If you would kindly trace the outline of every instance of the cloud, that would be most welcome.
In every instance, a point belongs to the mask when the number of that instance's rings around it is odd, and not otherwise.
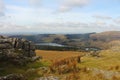
[[[106,20],[112,19],[112,17],[103,15],[94,15],[93,17],[97,19],[105,19],[103,20],[108,19]]]
[[[75,7],[82,7],[88,4],[90,0],[60,0],[62,1],[59,9],[62,13],[63,12],[68,11]]]
[[[56,2],[61,5],[57,6],[59,7],[59,11],[62,12],[68,11],[76,7],[82,7],[86,5],[91,1],[89,0],[60,0],[56,1],[58,0],[53,0],[53,2],[54,2],[58,1]],[[30,5],[36,8],[41,8],[39,7],[43,4],[43,0],[27,0]],[[20,0],[22,1],[23,1],[25,0]],[[19,1],[19,0],[15,0],[18,1]],[[53,4],[54,6],[54,3]]]
[[[11,5],[6,5],[6,9],[9,10],[13,11],[17,13],[19,12],[30,11],[32,9],[30,8],[21,6]]]
[[[5,8],[5,4],[4,4],[3,0],[0,0],[0,17],[5,15],[4,12]]]
[[[42,27],[47,28],[51,28],[49,29],[54,28],[55,29],[59,28],[63,29],[62,28],[74,29],[78,30],[76,29],[88,29],[86,28],[90,29],[94,29],[93,28],[95,29],[100,28],[104,28],[105,26],[105,28],[109,26],[104,22],[92,22],[94,23],[86,22],[64,22],[66,23],[63,22],[59,23],[61,22],[57,23],[42,23],[34,25],[35,26],[41,28]]]
[[[19,2],[25,3],[23,2],[27,1],[27,3],[33,6],[39,6],[43,0],[12,0],[15,1],[21,3]]]
[[[5,33],[18,32],[26,32],[24,31],[28,30],[28,26],[20,26],[12,23],[6,22],[2,23],[4,22],[1,23],[0,21],[0,30],[1,32],[0,33]],[[13,31],[13,29],[14,29],[14,30]]]
[[[40,5],[42,1],[43,0],[28,0],[30,4],[31,5],[36,6],[40,6]]]
[[[114,24],[116,23],[120,23],[120,19],[115,19],[113,23],[113,18],[107,15],[102,14],[104,15],[99,15],[99,13],[101,14],[101,11],[97,12],[95,11],[94,13],[93,11],[89,12],[88,7],[87,12],[85,8],[85,12],[80,11],[79,13],[78,9],[74,12],[75,11],[68,12],[70,13],[56,14],[52,14],[53,11],[57,9],[58,11],[58,8],[60,12],[64,12],[69,11],[75,8],[78,8],[84,7],[88,5],[92,0],[52,0],[46,0],[45,2],[41,2],[44,0],[15,0],[18,2],[6,2],[6,4],[4,4],[3,0],[0,0],[0,14],[3,15],[4,15],[4,9],[6,9],[5,17],[6,16],[11,16],[10,20],[9,18],[5,19],[2,17],[1,16],[0,20],[4,20],[3,23],[0,23],[0,31],[6,32],[13,31],[12,29],[14,28],[14,32],[20,31],[23,32],[27,31],[36,32],[44,32],[48,33],[49,32],[54,33],[54,32],[58,33],[67,32],[77,33],[81,33],[81,31],[85,32],[100,31],[105,30],[109,30],[111,26],[112,28],[117,30],[120,29],[119,24]],[[91,17],[91,15],[96,14],[98,13],[98,15],[95,15]],[[27,6],[22,4],[27,4]],[[14,24],[9,24],[11,23],[16,23]],[[42,8],[41,5],[41,4],[43,4]],[[49,2],[51,3],[47,3],[47,1]],[[59,1],[60,1],[60,5],[59,2]],[[37,24],[39,25],[34,25]],[[19,25],[21,26],[16,26]],[[18,4],[20,5],[17,5]],[[39,23],[41,24],[38,24]],[[15,25],[16,24],[18,25]]]
[[[39,26],[37,27],[42,26],[52,28],[59,28],[57,27],[62,28],[66,28],[64,27],[69,28],[80,28],[78,27],[84,28],[88,26],[88,25],[89,24],[85,23],[80,22],[82,23],[78,22],[58,22],[60,23],[56,22],[58,23],[43,23],[35,25],[35,26]]]
[[[117,18],[113,20],[116,24],[120,24],[120,17]]]
[[[29,26],[29,31],[35,30],[36,32],[49,33],[78,33],[93,32],[100,32],[106,30],[106,31],[111,30],[115,30],[120,29],[118,25],[114,25],[108,24],[103,21],[104,22],[100,21],[98,22],[92,22],[94,23],[88,22],[67,22],[63,23],[65,22],[50,23],[41,23],[36,25],[35,24],[33,28],[32,25],[30,28]]]
[[[31,26],[19,26],[14,24],[8,23],[0,23],[0,28],[1,32],[34,32],[35,31],[37,33],[79,33],[94,32],[100,32],[106,30],[106,31],[109,30],[118,30],[120,26],[111,24],[106,24],[103,22],[97,22],[89,23],[85,22],[87,23],[79,22],[60,22],[62,23],[58,22],[60,23],[42,23]],[[14,28],[14,31],[13,30]]]
[[[107,25],[107,23],[103,21],[96,21],[95,24],[99,26],[102,26],[103,27]]]

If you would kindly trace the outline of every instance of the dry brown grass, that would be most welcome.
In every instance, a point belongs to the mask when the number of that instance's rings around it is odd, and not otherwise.
[[[45,61],[49,61],[52,62],[49,67],[50,69],[48,74],[49,74],[53,73],[51,74],[56,75],[67,76],[64,78],[59,80],[120,80],[120,76],[115,74],[115,75],[112,76],[111,79],[108,79],[104,76],[106,75],[102,73],[94,75],[92,74],[94,73],[93,69],[96,68],[99,70],[107,71],[118,72],[120,71],[120,56],[119,52],[114,52],[110,50],[102,51],[101,50],[100,56],[102,57],[96,57],[86,56],[82,57],[82,61],[79,65],[78,56],[84,55],[84,53],[82,52],[66,51],[50,51],[36,50],[37,55],[40,56],[38,55],[42,56]]]
[[[50,72],[55,73],[57,72],[59,74],[63,74],[73,72],[77,73],[78,71],[79,73],[79,67],[77,67],[77,64],[81,62],[81,56],[77,56],[75,57],[65,58],[65,59],[57,61],[52,62],[52,63],[49,68],[50,68]]]
[[[38,50],[36,52],[38,57],[39,55],[43,57],[43,59],[51,62],[50,66],[49,64],[50,72],[55,73],[62,74],[71,72],[75,72],[78,71],[77,63],[80,63],[81,61],[81,56],[84,54],[80,52],[66,51],[48,51]]]
[[[50,51],[40,50],[36,50],[36,52],[38,56],[42,56],[44,58],[42,59],[49,60],[60,60],[71,57],[82,55],[85,53],[81,52],[69,51]]]

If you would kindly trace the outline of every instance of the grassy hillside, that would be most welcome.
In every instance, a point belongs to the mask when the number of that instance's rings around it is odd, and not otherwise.
[[[104,32],[95,34],[91,34],[90,37],[90,38],[95,40],[98,41],[96,40],[102,41],[106,41],[107,43],[107,41],[120,40],[120,31],[107,31],[109,32]]]
[[[74,69],[75,69],[74,67],[73,72],[71,72],[59,74],[60,70],[56,70],[58,71],[56,73],[52,73],[52,75],[62,77],[60,80],[119,80],[120,78],[120,73],[119,75],[120,69],[120,52],[116,52],[111,50],[104,50],[100,52],[100,57],[93,57],[89,55],[85,56],[81,58],[81,63],[77,63],[76,65],[76,69],[80,69],[80,71],[74,73]],[[56,69],[60,66],[59,63],[60,61],[64,62],[64,60],[69,60],[74,57],[80,55],[85,54],[89,54],[87,53],[76,52],[68,51],[48,51],[38,50],[36,51],[38,56],[41,55],[43,56],[44,61],[49,61],[52,63],[49,65],[54,64],[51,62],[54,62],[58,64],[59,65]],[[70,66],[66,69],[62,68],[63,70],[67,70],[72,68],[72,64],[67,64],[67,66]],[[61,66],[63,66],[62,64]],[[54,67],[53,65],[52,67]]]
[[[39,80],[39,78],[44,77],[50,77],[48,76],[58,77],[59,79],[60,80],[120,80],[120,60],[120,51],[115,51],[117,52],[110,50],[104,50],[100,52],[100,57],[93,57],[89,55],[88,54],[90,53],[83,52],[65,51],[50,51],[40,50],[36,50],[37,56],[42,56],[43,58],[42,60],[32,63],[28,64],[25,66],[17,66],[6,63],[7,65],[6,67],[4,62],[4,65],[1,61],[0,69],[1,68],[0,70],[2,70],[2,74],[0,71],[0,76],[3,76],[12,73],[20,73],[24,75],[29,80]],[[85,55],[81,57],[81,62],[75,62],[78,61],[78,56],[82,56],[80,55]],[[53,69],[54,71],[50,70]]]
[[[120,38],[120,31],[107,31],[109,32],[104,32],[90,35],[90,39],[92,39],[90,41],[91,45],[105,49],[106,49],[113,47],[108,44],[110,44],[116,41],[117,41],[117,44],[119,44]]]
[[[119,66],[120,66],[119,62],[120,64],[120,52],[116,52],[111,50],[104,50],[100,52],[100,57],[98,57],[86,56],[82,57],[82,63],[78,65],[80,66],[89,67],[93,68],[106,69],[106,70],[112,67]],[[85,52],[84,53],[82,52],[68,51],[48,51],[40,50],[36,50],[36,52],[39,57],[40,54],[43,58],[44,59],[49,61],[54,60],[58,60],[62,59],[76,56],[85,54],[89,54]],[[119,70],[120,72],[120,69]]]

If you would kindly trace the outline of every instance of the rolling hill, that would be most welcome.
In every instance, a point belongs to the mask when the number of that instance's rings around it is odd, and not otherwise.
[[[114,41],[118,41],[119,43],[120,37],[120,31],[106,31],[108,32],[94,33],[78,34],[46,34],[30,35],[13,35],[9,37],[11,37],[24,38],[32,41],[36,43],[56,43],[69,46],[82,47],[80,46],[87,47],[92,47],[90,46],[94,47],[98,47],[104,49],[110,48],[109,47],[109,45],[108,44]]]

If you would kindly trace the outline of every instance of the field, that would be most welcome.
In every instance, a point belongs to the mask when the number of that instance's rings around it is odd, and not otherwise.
[[[74,62],[71,62],[70,65],[68,64],[65,65],[70,66],[65,69],[72,68],[70,69],[69,70],[73,69],[71,70],[73,70],[73,72],[69,72],[69,75],[67,72],[67,74],[63,72],[63,75],[67,75],[67,76],[71,77],[72,74],[72,78],[70,80],[120,80],[120,52],[109,50],[104,50],[100,52],[100,57],[93,57],[89,55],[85,56],[82,56],[81,59],[81,63],[77,63],[75,66],[77,67],[72,66],[71,63],[74,64]],[[80,56],[78,55],[89,54],[87,53],[80,52],[68,51],[50,51],[36,50],[37,56],[39,56],[39,55],[43,57],[43,61],[46,60],[46,61],[50,61],[55,60],[56,62],[56,63],[61,60],[61,62],[63,61],[64,64],[64,60],[69,59],[70,61],[71,57]],[[80,72],[76,72],[76,73],[74,76],[73,74],[76,69],[78,69],[76,68],[80,69]],[[52,66],[52,67],[56,67],[55,68],[59,74],[59,67]],[[62,79],[64,80],[68,80],[70,79]],[[60,66],[58,62],[58,65],[56,66]],[[74,77],[78,77],[78,79],[76,78]],[[81,78],[81,79],[79,78],[80,76]],[[63,70],[65,70],[64,68]],[[93,75],[94,73],[94,77]],[[117,74],[117,78],[116,76]],[[74,69],[75,67],[75,70]]]
[[[12,73],[19,73],[24,75],[29,80],[42,80],[39,78],[44,77],[48,77],[52,75],[53,77],[57,77],[61,78],[57,80],[120,80],[120,53],[119,51],[105,50],[101,51],[99,57],[94,57],[89,55],[85,55],[83,54],[88,54],[88,52],[84,52],[66,51],[50,51],[40,50],[36,50],[37,57],[38,56],[42,56],[43,58],[43,59],[33,63],[30,63],[24,66],[15,66],[11,64],[9,64],[5,63],[9,66],[0,65],[1,68],[3,68],[3,70],[1,74],[0,75],[3,76]],[[80,57],[80,62],[78,58],[82,55],[82,57]]]
[[[50,51],[40,50],[36,50],[37,56],[42,56],[44,60],[58,60],[71,57],[82,55],[85,53],[81,52],[69,51]]]
[[[119,66],[120,66],[119,62],[120,64],[120,52],[113,52],[109,50],[104,50],[106,51],[101,51],[100,56],[101,57],[97,57],[85,56],[80,59],[82,59],[82,63],[78,65],[82,66],[85,66],[93,68],[108,69],[112,67]],[[42,56],[43,58],[43,60],[49,60],[47,61],[55,60],[59,60],[67,58],[81,55],[86,54],[82,52],[68,51],[48,51],[40,50],[36,50],[37,56]]]

